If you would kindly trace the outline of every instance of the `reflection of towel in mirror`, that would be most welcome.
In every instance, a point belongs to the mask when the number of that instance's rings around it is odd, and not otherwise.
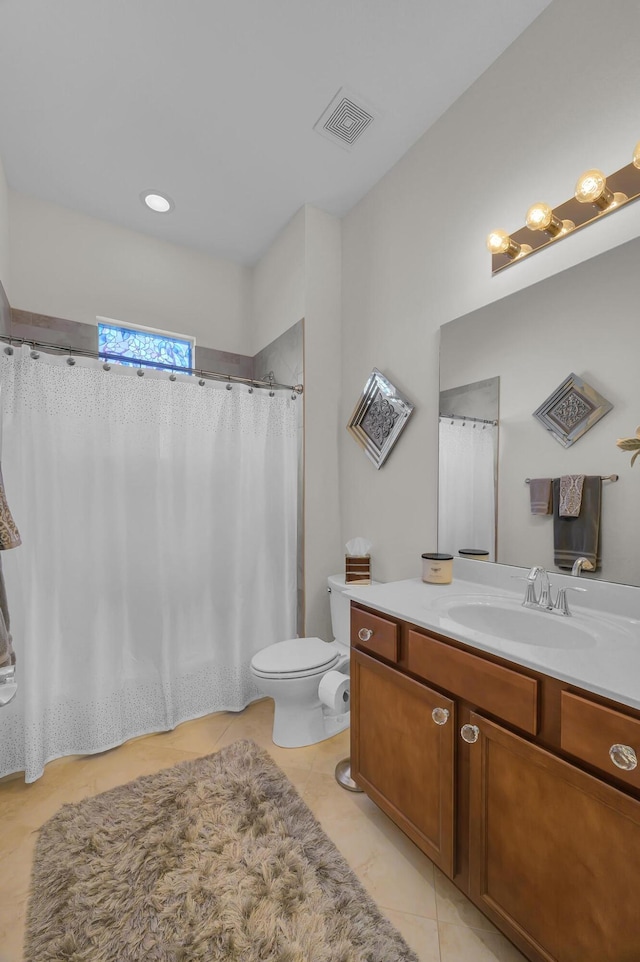
[[[7,600],[4,578],[0,561],[0,667],[16,664],[15,654],[13,650],[11,633],[10,632],[10,621]]]
[[[581,509],[583,488],[585,475],[569,475],[560,477],[559,494],[559,512],[561,517],[571,517],[575,518],[579,517]]]
[[[552,513],[552,503],[551,490],[552,478],[534,478],[529,481],[531,514],[540,515],[548,515]]]
[[[560,478],[553,479],[554,531],[554,562],[557,567],[570,569],[578,558],[585,557],[591,562],[595,570],[600,566],[599,549],[602,482],[600,476],[586,476],[584,480],[580,513],[578,517],[563,517],[560,513]]]

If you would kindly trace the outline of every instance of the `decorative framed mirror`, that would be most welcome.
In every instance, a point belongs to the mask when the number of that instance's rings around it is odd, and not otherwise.
[[[405,397],[398,390],[381,372],[374,368],[355,407],[347,427],[348,430],[360,445],[377,469],[381,467],[391,451],[414,409],[414,405]]]

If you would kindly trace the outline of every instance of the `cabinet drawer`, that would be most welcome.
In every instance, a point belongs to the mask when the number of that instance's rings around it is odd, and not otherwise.
[[[407,667],[409,671],[483,709],[530,734],[536,734],[538,730],[538,681],[513,670],[476,656],[413,630],[409,630],[407,645]]]
[[[563,750],[636,787],[640,787],[640,767],[628,769],[618,767],[613,760],[612,755],[619,761],[633,764],[633,757],[625,748],[632,749],[640,760],[640,720],[563,690],[561,697],[561,746]],[[616,750],[613,746],[624,746]]]
[[[351,642],[353,646],[382,657],[389,661],[398,662],[398,641],[399,627],[394,621],[352,606],[351,611]]]

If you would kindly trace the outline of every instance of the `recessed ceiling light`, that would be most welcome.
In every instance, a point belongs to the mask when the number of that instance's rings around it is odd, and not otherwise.
[[[174,202],[168,197],[154,190],[148,190],[141,193],[140,197],[143,203],[149,208],[155,212],[162,213],[170,212],[175,206]]]

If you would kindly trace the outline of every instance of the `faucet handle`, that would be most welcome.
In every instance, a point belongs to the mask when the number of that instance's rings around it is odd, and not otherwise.
[[[574,591],[586,593],[587,589],[579,587],[569,586],[563,586],[559,588],[557,597],[553,609],[562,615],[567,616],[571,615],[568,605],[566,594],[567,591]]]
[[[526,582],[525,596],[521,606],[529,607],[536,606],[538,605],[538,599],[536,594],[535,579],[535,575],[532,579],[531,572],[528,577],[511,575],[512,580],[517,580]]]

